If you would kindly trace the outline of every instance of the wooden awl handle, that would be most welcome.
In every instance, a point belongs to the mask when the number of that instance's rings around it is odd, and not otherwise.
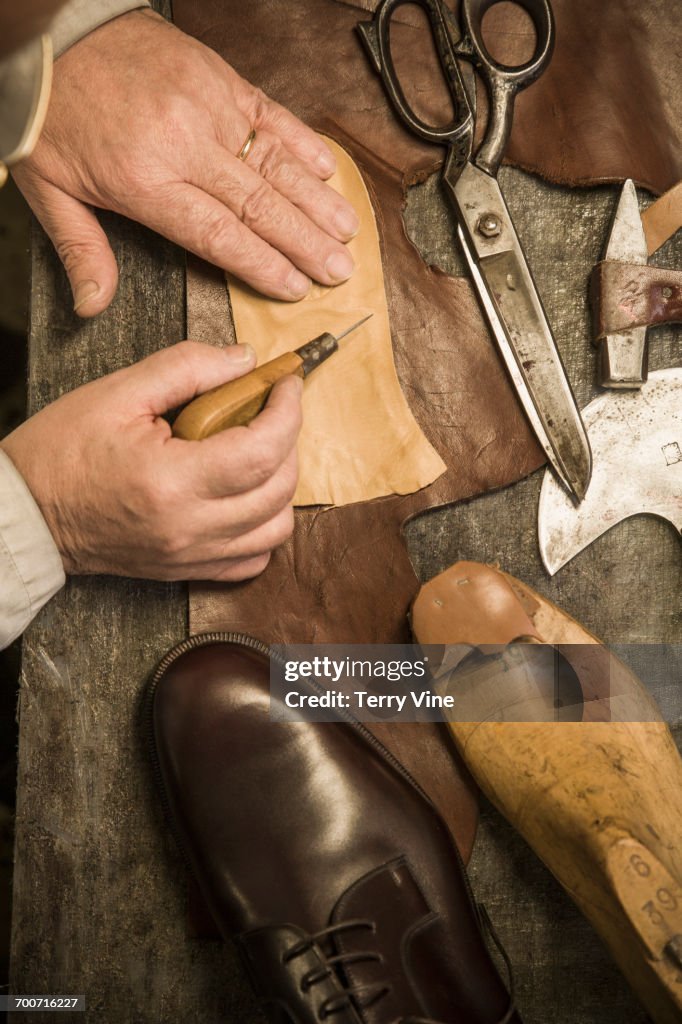
[[[251,422],[263,408],[275,383],[286,375],[304,376],[303,359],[292,350],[260,366],[244,376],[217,387],[196,398],[185,407],[175,420],[172,430],[174,436],[186,440],[200,440],[231,427],[245,425]]]

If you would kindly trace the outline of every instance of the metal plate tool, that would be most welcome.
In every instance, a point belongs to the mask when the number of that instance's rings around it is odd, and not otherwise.
[[[682,367],[647,373],[647,328],[652,324],[682,322],[682,273],[647,266],[648,248],[634,184],[630,179],[624,184],[615,213],[602,263],[597,264],[592,280],[592,296],[595,313],[595,343],[599,349],[598,380],[605,389],[583,411],[595,462],[589,494],[577,508],[549,473],[544,476],[538,511],[538,535],[541,557],[551,576],[596,539],[623,520],[637,514],[650,514],[669,521],[676,530],[682,532]]]

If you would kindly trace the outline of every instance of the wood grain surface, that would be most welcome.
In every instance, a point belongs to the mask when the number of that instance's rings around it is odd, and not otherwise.
[[[147,675],[162,655],[186,630],[186,587],[96,577],[72,579],[25,633],[20,708],[20,738],[11,992],[85,994],[88,1008],[73,1021],[154,1024],[164,1021],[253,1024],[260,1019],[232,950],[217,942],[187,937],[184,870],[160,812],[150,775],[141,714],[141,695]],[[564,607],[607,642],[682,642],[680,541],[668,525],[654,520],[631,520],[615,528],[550,580],[540,564],[534,528],[541,472],[511,488],[450,509],[434,511],[409,524],[407,541],[418,572],[425,580],[458,559],[495,560]],[[477,896],[485,903],[514,965],[518,1003],[526,1024],[640,1024],[646,1018],[592,931],[532,853],[496,812],[486,806],[470,871]],[[184,263],[182,254],[167,242],[117,217],[102,217],[122,269],[118,295],[111,308],[93,322],[80,322],[73,314],[65,276],[41,230],[34,228],[30,358],[30,401],[32,411],[76,385],[126,364],[184,336]],[[517,171],[504,169],[501,178],[581,404],[594,394],[594,352],[588,342],[587,277],[601,253],[617,189],[569,190],[551,187]],[[429,260],[454,273],[463,272],[460,259],[452,256],[452,224],[434,180],[411,193],[406,213],[410,233]],[[680,328],[660,328],[652,338],[652,368],[682,363]],[[679,241],[657,254],[657,263],[682,264]]]

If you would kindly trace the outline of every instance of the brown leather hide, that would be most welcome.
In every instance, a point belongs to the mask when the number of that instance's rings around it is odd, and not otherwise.
[[[549,68],[537,82],[519,96],[506,160],[550,180],[568,185],[618,181],[628,177],[658,193],[682,179],[682,73],[680,69],[682,22],[676,0],[551,0],[556,22],[556,46]],[[221,53],[237,70],[318,129],[338,127],[412,178],[440,164],[442,153],[412,137],[397,124],[377,76],[371,70],[353,26],[376,7],[376,0],[248,0],[173,0],[175,23]],[[423,22],[410,7],[398,15],[406,28],[396,34],[395,48],[405,82],[412,80],[422,103],[433,94],[433,63],[425,58]],[[528,52],[529,21],[512,3],[500,3],[485,16],[486,38],[492,53],[512,64]]]
[[[414,139],[397,123],[353,28],[369,4],[338,3],[333,0],[174,0],[175,23],[221,53],[237,70],[319,130],[337,139],[358,162],[376,204],[398,376],[417,421],[450,468],[434,485],[409,497],[394,497],[328,511],[299,510],[293,540],[276,551],[265,575],[237,586],[203,585],[192,587],[191,630],[238,629],[270,642],[390,642],[408,639],[407,610],[419,586],[399,535],[402,522],[424,509],[506,485],[538,467],[542,458],[505,375],[467,280],[451,278],[427,268],[405,234],[401,217],[405,182],[421,179],[441,164],[443,152]],[[520,96],[508,158],[516,163],[561,182],[605,181],[630,176],[661,191],[682,176],[677,97],[681,88],[674,41],[679,32],[672,5],[664,0],[554,0],[559,36],[553,64],[542,80]],[[449,738],[439,725],[381,725],[372,728],[406,765],[442,810],[466,858],[473,842],[476,811],[468,784],[452,758]],[[191,337],[216,342],[227,339],[228,306],[221,274],[203,266],[188,283],[188,332]],[[414,73],[416,91],[429,97],[430,69],[424,54],[425,34],[409,8],[395,37],[406,44],[400,67]],[[489,13],[490,30],[503,31],[509,14],[504,6]],[[509,38],[524,46],[522,35]]]
[[[677,0],[550,0],[556,20],[556,49],[546,73],[518,98],[514,125],[505,161],[563,185],[588,185],[633,178],[635,182],[659,194],[682,179],[682,73],[680,57],[682,50],[682,21]],[[506,2],[488,14],[500,39],[499,46],[512,64],[520,52],[521,36],[513,30],[519,23],[518,13]]]

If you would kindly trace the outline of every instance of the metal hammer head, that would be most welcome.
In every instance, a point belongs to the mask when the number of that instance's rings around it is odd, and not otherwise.
[[[647,266],[648,250],[634,183],[629,178],[624,184],[612,225],[603,261],[595,270],[593,281],[593,301],[596,322],[604,323],[614,319],[608,306],[609,300],[620,302],[618,279],[609,287],[611,276],[617,276],[618,264]],[[596,342],[600,347],[599,380],[603,387],[627,389],[639,388],[647,378],[646,325],[637,325],[606,333],[596,326]]]

